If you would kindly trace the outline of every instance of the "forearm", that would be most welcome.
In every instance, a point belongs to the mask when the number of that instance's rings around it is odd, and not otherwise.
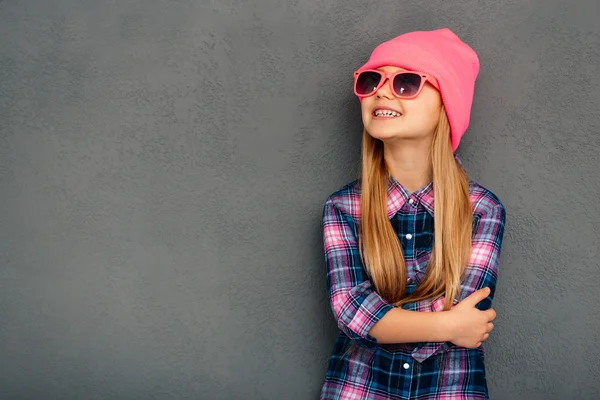
[[[428,342],[441,342],[450,341],[452,336],[451,332],[452,328],[451,321],[447,312],[424,312],[410,311],[399,308],[394,308],[386,313],[369,331],[369,335],[375,338],[380,344],[401,343]]]

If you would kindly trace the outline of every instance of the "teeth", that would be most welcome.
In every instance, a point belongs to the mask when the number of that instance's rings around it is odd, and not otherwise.
[[[397,112],[389,110],[377,110],[375,113],[376,116],[381,117],[397,117],[401,116],[401,114]]]

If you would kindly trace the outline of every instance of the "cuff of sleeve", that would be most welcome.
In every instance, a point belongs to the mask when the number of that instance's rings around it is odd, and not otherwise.
[[[388,303],[376,292],[372,289],[372,285],[366,281],[351,290],[350,294],[350,304],[355,303],[357,310],[349,321],[347,327],[360,338],[363,339],[363,343],[367,345],[377,345],[377,340],[368,333],[371,329],[387,312],[395,307]]]
[[[412,351],[411,355],[415,360],[421,363],[429,358],[435,354],[443,353],[449,351],[451,347],[452,343],[448,342],[425,342],[420,344]]]

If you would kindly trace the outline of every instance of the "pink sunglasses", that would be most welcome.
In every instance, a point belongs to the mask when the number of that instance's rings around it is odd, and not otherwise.
[[[410,99],[417,97],[428,80],[439,91],[439,84],[435,78],[427,74],[415,72],[406,72],[386,73],[376,70],[359,70],[354,73],[354,92],[360,98],[371,96],[377,92],[384,84],[388,80],[392,83],[391,88],[394,95],[399,98]]]

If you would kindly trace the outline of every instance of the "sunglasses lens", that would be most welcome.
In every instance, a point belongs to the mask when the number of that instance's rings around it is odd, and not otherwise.
[[[410,97],[415,96],[418,91],[420,87],[422,78],[420,75],[413,73],[403,73],[398,75],[394,79],[394,90],[399,97]]]
[[[381,80],[382,75],[376,72],[372,71],[366,71],[360,73],[356,81],[356,92],[360,95],[367,95],[373,93],[376,89]]]

